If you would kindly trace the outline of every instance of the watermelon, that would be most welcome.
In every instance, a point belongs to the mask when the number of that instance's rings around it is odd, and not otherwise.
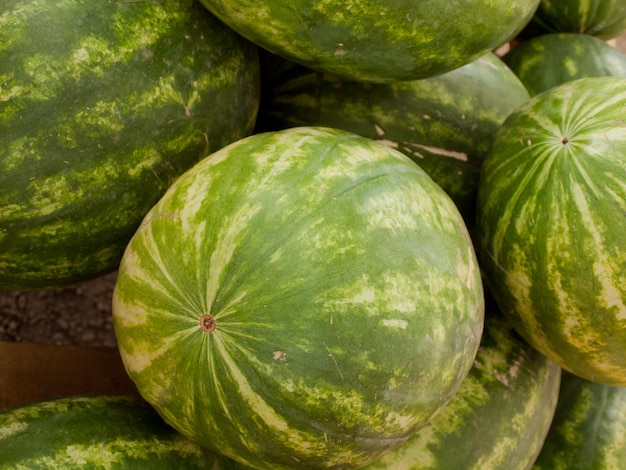
[[[541,0],[535,13],[528,24],[521,33],[521,37],[530,37],[550,33],[579,33],[592,35],[604,39],[609,39],[619,36],[626,28],[626,0]]]
[[[475,61],[448,73],[427,79],[380,84],[344,80],[332,75],[305,68],[286,67],[273,57],[262,54],[262,70],[271,70],[265,77],[257,124],[258,130],[278,130],[289,127],[311,125],[340,128],[386,144],[404,153],[420,165],[436,183],[444,189],[457,205],[468,225],[473,225],[475,217],[475,202],[480,166],[497,130],[509,114],[530,98],[519,78],[494,54],[490,52]]]
[[[451,2],[447,0],[431,0],[427,2],[392,2],[380,0],[362,0],[349,2],[296,0],[241,0],[236,2],[225,0],[200,0],[208,9],[237,32],[271,52],[314,69],[329,72],[350,80],[382,82],[426,78],[450,71],[472,61],[506,43],[526,25],[536,10],[539,0],[467,0],[463,2]]]
[[[613,469],[617,470],[626,468],[626,388],[609,386],[591,382],[564,371],[562,378],[560,395],[553,421],[543,447],[533,468],[537,470],[568,470]]]
[[[491,302],[487,302],[484,333],[473,367],[450,403],[432,420],[404,444],[386,454],[377,462],[364,468],[368,470],[440,470],[462,469],[491,470],[530,469],[535,461],[550,427],[559,395],[561,368],[548,359],[520,338]]]
[[[0,469],[13,470],[76,470],[88,468],[95,470],[131,469],[202,469],[223,470],[239,468],[235,462],[207,450],[183,436],[166,424],[146,402],[135,396],[119,396],[98,395],[94,396],[74,396],[26,404],[0,411]]]
[[[179,175],[208,154],[252,132],[260,97],[258,48],[222,24],[199,3],[188,0],[165,0],[157,2],[78,0],[6,0],[0,7],[0,289],[33,289],[66,286],[116,269],[125,247],[145,214]]]
[[[535,37],[520,43],[503,55],[502,59],[520,79],[531,95],[537,94],[559,84],[579,78],[599,76],[614,76],[626,78],[626,54],[602,40],[589,35],[577,33],[553,33]]]
[[[626,386],[626,215],[626,127],[622,124],[626,111],[626,79],[613,77],[589,77],[568,82],[537,95],[506,119],[484,161],[478,189],[476,241],[485,281],[504,314],[508,317],[522,337],[563,368],[585,379],[608,385]]]
[[[341,130],[318,127],[299,127],[280,131],[255,134],[215,152],[181,176],[147,214],[123,256],[113,296],[113,322],[123,363],[142,396],[177,430],[197,442],[253,468],[357,468],[372,462],[402,443],[453,397],[472,366],[482,335],[484,308],[482,282],[472,242],[460,213],[445,192],[405,155],[375,141]]]

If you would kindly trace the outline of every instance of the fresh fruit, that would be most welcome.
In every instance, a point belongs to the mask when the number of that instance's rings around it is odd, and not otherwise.
[[[622,123],[626,112],[626,78],[592,77],[568,82],[537,95],[510,116],[502,126],[484,162],[478,189],[476,241],[485,281],[503,312],[526,340],[566,370],[589,380],[610,385],[626,385],[626,208],[626,126]]]
[[[541,0],[533,17],[522,33],[523,37],[530,37],[542,34],[563,32],[588,34],[604,39],[609,39],[620,35],[626,28],[626,0]]]
[[[369,463],[403,442],[450,400],[471,368],[482,334],[484,307],[482,280],[466,225],[450,198],[409,158],[389,147],[349,132],[327,128],[303,127],[253,135],[217,151],[180,177],[148,213],[122,258],[113,299],[114,325],[124,365],[144,398],[177,430],[205,446],[255,468],[356,468]]]
[[[426,78],[450,71],[472,61],[504,44],[525,26],[536,10],[539,0],[467,0],[461,3],[444,0],[433,0],[426,2],[391,2],[379,0],[366,0],[355,2],[312,2],[308,0],[242,0],[237,2],[222,0],[201,0],[204,5],[225,23],[241,34],[269,51],[314,69],[329,72],[350,80],[382,82]]]
[[[210,452],[186,438],[166,424],[150,406],[138,397],[97,395],[99,396],[75,396],[27,404],[4,410],[0,414],[0,470],[31,470],[126,469],[144,470],[165,469],[235,469],[236,463]]]
[[[560,368],[522,340],[495,308],[488,301],[484,332],[474,365],[455,396],[437,416],[402,446],[386,454],[377,462],[366,467],[367,470],[444,470],[457,469],[522,470],[531,468],[541,449],[552,420],[558,397],[561,372]]]
[[[535,470],[569,470],[610,469],[618,470],[626,468],[626,388],[608,386],[587,381],[574,375],[563,372],[560,395],[553,421],[543,447],[534,467]]]
[[[264,130],[274,130],[303,125],[316,125],[340,128],[386,144],[404,153],[421,166],[452,198],[470,227],[474,224],[477,183],[482,161],[499,127],[510,113],[530,98],[522,83],[496,55],[490,52],[473,62],[453,71],[428,79],[380,84],[349,81],[301,67],[283,67],[275,57],[262,55],[263,70],[269,70],[267,82],[262,97],[257,123]],[[283,69],[283,77],[271,72]]]
[[[175,178],[207,154],[252,132],[260,96],[257,48],[210,15],[202,5],[186,0],[164,0],[160,2],[75,0],[7,0],[0,7],[0,289],[28,289],[56,287],[81,281],[115,269],[129,240],[145,214]]]
[[[538,36],[520,43],[507,52],[502,59],[519,78],[532,96],[559,84],[579,78],[598,76],[614,76],[626,78],[626,54],[602,40],[586,34],[570,33],[555,33]]]

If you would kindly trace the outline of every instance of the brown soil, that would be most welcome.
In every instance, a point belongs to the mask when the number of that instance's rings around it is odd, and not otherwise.
[[[0,341],[50,344],[113,347],[117,345],[112,325],[111,306],[111,298],[117,273],[112,273],[92,280],[68,287],[50,290],[16,291],[0,290]]]

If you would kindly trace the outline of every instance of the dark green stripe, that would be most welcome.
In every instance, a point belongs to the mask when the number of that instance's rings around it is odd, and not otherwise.
[[[341,131],[321,128],[299,128],[279,133],[258,134],[215,153],[181,177],[148,216],[131,243],[120,270],[114,302],[114,318],[121,350],[130,373],[149,401],[164,411],[173,424],[213,448],[249,463],[271,455],[279,468],[289,468],[297,457],[303,465],[366,464],[383,450],[400,443],[450,398],[470,366],[482,326],[482,286],[467,231],[453,203],[420,168],[403,155],[367,139]],[[199,319],[205,312],[214,315],[218,329],[208,335],[200,330]],[[171,360],[178,357],[195,357],[197,362]],[[200,390],[194,378],[206,375]],[[201,418],[192,412],[201,407]],[[150,345],[138,338],[151,338]]]
[[[219,18],[236,31],[268,50],[313,68],[337,74],[352,80],[367,81],[411,80],[431,77],[460,67],[507,42],[529,20],[539,0],[506,2],[474,1],[470,6],[446,1],[431,1],[427,3],[368,1],[342,3],[326,0],[314,2],[295,0],[288,4],[264,1],[241,1],[237,3],[213,0],[203,0],[204,4]]]
[[[622,468],[626,458],[626,424],[623,419],[626,414],[626,388],[608,386],[590,382],[565,372],[563,376],[559,400],[554,419],[545,443],[534,468],[538,470],[570,469],[575,470]]]
[[[45,2],[28,15],[25,35],[1,53],[0,77],[7,77],[7,90],[22,86],[27,92],[0,103],[0,115],[10,116],[0,122],[0,196],[0,254],[0,285],[7,288],[49,287],[74,282],[115,268],[126,244],[144,215],[179,174],[209,153],[252,131],[258,103],[258,65],[255,47],[227,29],[198,4],[182,0],[164,2]],[[119,53],[119,60],[109,64],[105,59],[82,69],[74,59],[82,41],[110,44],[104,55]],[[28,73],[35,61],[47,71],[33,77]],[[0,44],[13,29],[0,30]],[[45,215],[38,212],[49,202],[54,205]]]
[[[0,414],[0,428],[5,429],[25,425],[23,429],[6,437],[0,437],[0,469],[27,468],[31,469],[78,468],[116,469],[133,468],[139,469],[174,468],[230,468],[227,460],[207,452],[166,425],[153,409],[143,401],[133,397],[115,396],[95,396],[91,397],[73,397],[31,404],[7,410]]]
[[[489,304],[480,348],[471,371],[450,403],[431,421],[400,447],[388,453],[379,461],[365,468],[369,470],[385,469],[422,470],[476,469],[507,470],[514,468],[530,468],[540,451],[551,422],[558,398],[561,369],[521,339],[493,306]]]
[[[257,124],[257,130],[275,130],[302,125],[317,125],[339,128],[385,143],[404,153],[423,168],[453,199],[469,224],[474,225],[474,210],[479,171],[484,157],[499,127],[508,115],[528,100],[528,93],[517,77],[493,54],[489,53],[481,58],[452,72],[428,79],[388,84],[373,84],[349,81],[294,65],[290,68],[272,55],[262,56],[268,75]],[[465,160],[432,152],[429,147],[466,155]],[[274,72],[277,68],[286,70],[281,76]]]
[[[504,311],[528,340],[559,364],[586,377],[615,384],[626,383],[626,364],[624,360],[626,337],[623,333],[625,290],[620,276],[626,271],[626,245],[623,235],[626,231],[626,185],[613,175],[623,173],[626,134],[619,123],[626,109],[625,78],[591,78],[565,85],[537,97],[505,123],[485,163],[479,190],[479,239],[486,278]],[[604,281],[596,272],[598,262],[609,278]],[[603,283],[612,284],[610,295],[603,291]],[[611,371],[602,371],[604,366],[615,368]],[[572,335],[567,334],[568,323],[572,328]],[[516,294],[511,291],[527,285]]]

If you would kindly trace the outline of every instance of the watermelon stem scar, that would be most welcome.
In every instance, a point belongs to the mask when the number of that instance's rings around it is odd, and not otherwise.
[[[207,333],[212,333],[216,328],[216,323],[215,319],[212,315],[208,314],[205,314],[201,316],[200,321],[200,325],[203,331]]]

